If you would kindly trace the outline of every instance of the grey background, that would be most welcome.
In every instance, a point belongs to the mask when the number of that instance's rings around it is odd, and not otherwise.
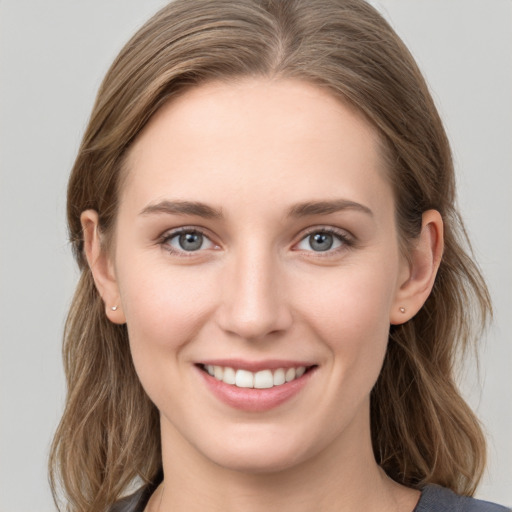
[[[34,512],[55,510],[47,486],[46,459],[52,433],[58,421],[65,394],[60,352],[62,326],[77,275],[66,239],[64,219],[66,181],[101,78],[124,42],[148,16],[165,4],[164,0],[0,0],[0,451],[0,512]],[[382,0],[373,2],[385,14],[416,56],[431,86],[452,141],[459,178],[460,205],[466,219],[478,259],[489,282],[495,303],[495,323],[483,345],[479,379],[472,364],[465,369],[464,392],[484,423],[489,439],[489,468],[477,496],[512,505],[512,349],[508,321],[512,312],[512,279],[511,178],[512,150],[512,1],[506,0]]]

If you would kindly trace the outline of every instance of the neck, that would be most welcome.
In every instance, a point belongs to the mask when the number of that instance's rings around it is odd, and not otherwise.
[[[195,512],[212,511],[233,512],[241,510],[245,512],[308,512],[315,510],[324,512],[383,511],[412,510],[418,497],[416,491],[406,490],[389,479],[375,462],[371,445],[369,427],[361,428],[367,421],[349,426],[345,435],[326,446],[321,452],[308,459],[276,471],[266,472],[262,471],[254,472],[223,467],[211,461],[185,441],[170,424],[162,420],[162,435],[164,483],[151,501],[147,511],[156,512]]]

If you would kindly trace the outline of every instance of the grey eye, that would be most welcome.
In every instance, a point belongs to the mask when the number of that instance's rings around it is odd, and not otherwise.
[[[197,231],[186,231],[184,232],[178,233],[168,238],[167,243],[172,249],[178,252],[193,252],[214,247],[214,244],[203,234]]]
[[[326,233],[316,233],[309,236],[309,243],[312,249],[316,251],[326,251],[332,248],[334,242],[334,238],[332,234]]]
[[[341,235],[337,235],[326,231],[317,231],[308,235],[301,240],[297,246],[298,250],[320,252],[324,252],[339,248],[346,242]]]
[[[186,251],[195,251],[200,249],[203,243],[203,235],[199,233],[186,233],[179,236],[179,242],[180,248]]]

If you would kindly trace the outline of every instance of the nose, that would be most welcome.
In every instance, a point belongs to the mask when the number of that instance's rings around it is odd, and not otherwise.
[[[286,295],[284,275],[277,259],[271,255],[269,251],[248,248],[241,254],[233,255],[229,267],[223,275],[222,292],[222,302],[218,310],[218,324],[226,332],[246,340],[259,340],[286,331],[292,323],[292,315]]]

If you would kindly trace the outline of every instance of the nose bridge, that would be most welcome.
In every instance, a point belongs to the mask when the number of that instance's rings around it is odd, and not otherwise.
[[[221,312],[221,325],[223,329],[246,339],[252,339],[261,338],[269,334],[285,330],[291,321],[291,316],[285,300],[284,279],[280,267],[279,258],[272,249],[266,244],[253,239],[239,247],[231,256],[224,282]]]

